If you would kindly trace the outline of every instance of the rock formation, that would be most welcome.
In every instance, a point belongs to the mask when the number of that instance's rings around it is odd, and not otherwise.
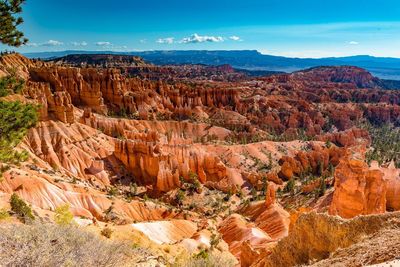
[[[329,209],[329,214],[338,215],[344,218],[351,218],[359,215],[384,213],[386,210],[386,196],[387,186],[382,173],[380,170],[370,170],[367,164],[359,160],[353,159],[343,159],[337,167],[335,171],[335,190],[333,196],[332,202]]]
[[[325,214],[308,213],[300,216],[294,225],[288,237],[281,240],[272,250],[271,254],[267,256],[263,256],[254,262],[252,266],[294,266],[302,264],[308,264],[311,260],[316,261],[327,258],[335,251],[340,248],[344,249],[359,242],[372,239],[379,239],[379,234],[382,229],[393,229],[389,235],[398,234],[398,227],[399,221],[396,219],[399,214],[372,215],[361,217],[357,217],[351,220],[344,220],[338,217],[329,216]],[[374,248],[375,251],[380,251],[381,255],[387,253],[387,250],[382,250],[379,246]],[[364,263],[370,261],[374,262],[374,256],[367,260],[364,256]],[[348,255],[349,258],[354,255]],[[358,256],[362,258],[362,254]]]

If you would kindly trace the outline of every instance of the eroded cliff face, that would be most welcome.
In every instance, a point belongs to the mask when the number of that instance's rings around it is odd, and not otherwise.
[[[290,222],[291,221],[289,213],[282,208],[276,201],[276,187],[270,182],[266,195],[265,201],[260,201],[254,202],[239,210],[239,214],[235,214],[228,216],[225,220],[221,222],[218,230],[221,234],[223,239],[229,246],[229,248],[233,255],[240,260],[241,266],[250,266],[259,258],[264,257],[269,254],[276,245],[278,240],[288,235]],[[250,223],[245,219],[250,219]]]
[[[154,139],[149,141],[137,139],[135,140],[117,141],[115,152],[116,157],[120,159],[140,182],[151,185],[161,191],[166,192],[179,186],[180,184],[180,176],[189,181],[189,173],[196,173],[201,183],[216,183],[223,182],[224,179],[229,179],[226,166],[215,156],[208,153],[199,146],[193,146],[193,144],[183,144],[178,142],[174,144],[157,144]]]
[[[320,263],[320,267],[336,263],[333,261],[329,261],[330,257],[335,258],[335,252],[339,249],[344,252],[349,249],[347,256],[353,260],[347,261],[336,261],[339,264],[341,263],[345,266],[361,266],[367,264],[372,264],[391,259],[389,255],[398,252],[398,241],[389,238],[393,234],[398,235],[399,213],[394,213],[382,215],[373,215],[357,217],[350,220],[345,220],[338,217],[331,216],[324,214],[308,213],[300,216],[286,238],[282,239],[272,251],[270,255],[261,257],[253,263],[253,266],[295,266],[301,264],[309,264],[313,262],[317,262],[324,259],[329,259]],[[372,240],[381,241],[385,240],[394,246],[394,251],[389,251],[384,247],[365,248],[355,253],[351,249],[353,245],[362,244]],[[367,249],[374,249],[377,256],[368,258],[364,257],[368,253]],[[382,236],[382,240],[378,239]],[[384,257],[385,254],[389,256]]]
[[[353,159],[346,159],[339,164],[335,171],[335,191],[333,195],[333,199],[329,210],[329,214],[341,216],[343,218],[351,218],[359,215],[384,213],[386,210],[386,199],[387,185],[383,173],[379,170],[370,170],[367,164],[359,160]]]
[[[8,55],[5,55],[0,57],[0,77],[3,77],[9,74],[14,71],[18,74],[17,75],[25,79],[29,79],[29,68],[34,66],[36,65],[40,66],[41,65],[45,65],[45,63],[41,62],[36,62],[25,57],[19,54],[12,54]]]
[[[79,182],[75,184],[71,182],[69,177],[56,172],[46,171],[37,167],[30,170],[12,169],[6,172],[0,185],[0,189],[3,193],[2,197],[5,199],[14,192],[34,207],[39,214],[44,210],[52,210],[69,202],[71,211],[75,216],[103,221],[113,220],[119,224],[131,223],[135,221],[159,220],[174,216],[174,214],[169,212],[164,208],[158,208],[149,203],[149,205],[136,200],[129,203],[122,200],[112,200],[103,192],[90,188],[87,183],[83,183]]]
[[[379,214],[388,211],[399,210],[397,195],[399,176],[400,172],[392,163],[387,167],[380,167],[377,162],[372,162],[370,167],[365,163],[358,159],[347,158],[342,160],[335,171],[335,190],[333,194],[333,198],[329,210],[329,214],[341,216],[343,218],[352,218],[356,216],[368,214]]]
[[[88,224],[107,223],[116,227],[138,231],[155,244],[183,247],[192,254],[207,250],[231,253],[242,266],[288,266],[307,263],[311,259],[323,259],[340,247],[347,247],[362,240],[363,233],[367,235],[378,232],[375,227],[378,221],[384,224],[393,219],[387,212],[400,209],[400,171],[392,164],[366,163],[365,154],[373,142],[368,130],[358,128],[359,122],[399,124],[399,92],[382,90],[377,79],[360,69],[348,67],[320,68],[289,74],[258,78],[236,78],[234,71],[228,68],[185,66],[159,68],[155,66],[120,66],[121,70],[102,66],[81,68],[29,60],[17,54],[0,58],[0,75],[7,75],[8,66],[16,66],[20,77],[27,81],[22,94],[6,96],[5,101],[20,100],[24,102],[40,104],[39,112],[40,122],[28,132],[24,140],[17,149],[29,151],[30,160],[4,171],[0,186],[0,204],[7,206],[9,197],[14,192],[31,205],[38,216],[51,215],[55,208],[67,203],[75,216],[86,219]],[[301,214],[312,210],[329,214]],[[128,74],[142,71],[142,75],[133,78]],[[370,214],[380,214],[368,217],[359,217]],[[329,215],[338,215],[348,221]]]
[[[387,168],[378,167],[380,166],[375,162],[370,168],[377,169],[383,172],[384,178],[386,181],[386,209],[389,211],[396,211],[400,210],[400,169],[396,168],[393,162],[391,162]]]
[[[281,170],[278,175],[283,179],[288,180],[292,179],[294,175],[299,176],[305,175],[309,173],[322,175],[327,172],[329,172],[332,167],[336,167],[339,163],[340,158],[345,157],[347,152],[345,149],[332,146],[328,148],[315,145],[309,151],[305,152],[301,151],[297,153],[295,157],[284,156],[280,159],[279,163],[281,166]]]
[[[88,68],[84,69],[67,67],[59,67],[54,66],[50,67],[29,68],[31,81],[49,83],[52,91],[65,91],[69,93],[74,105],[80,107],[89,107],[97,113],[106,114],[108,109],[112,112],[121,113],[121,112],[138,113],[139,118],[147,119],[151,116],[155,116],[159,112],[166,116],[173,114],[177,116],[191,116],[193,108],[197,106],[216,107],[224,105],[233,105],[234,109],[239,100],[239,95],[237,90],[231,89],[210,88],[207,90],[199,86],[191,87],[182,83],[178,83],[172,86],[161,81],[155,82],[133,78],[127,78],[120,73],[117,69],[100,69]]]
[[[28,133],[25,143],[33,154],[48,163],[50,167],[60,170],[62,170],[71,175],[87,180],[93,179],[93,182],[105,185],[110,185],[111,176],[115,174],[116,164],[117,161],[113,155],[114,147],[114,140],[110,137],[101,133],[101,132],[87,126],[77,123],[68,124],[52,121],[43,121]],[[105,164],[109,164],[106,170]]]

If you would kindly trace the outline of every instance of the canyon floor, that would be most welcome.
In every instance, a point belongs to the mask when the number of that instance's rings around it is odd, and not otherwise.
[[[313,68],[288,74],[273,74],[261,77],[253,77],[227,66],[183,65],[158,66],[150,64],[137,57],[110,55],[78,55],[46,61],[28,59],[18,54],[5,54],[0,57],[0,123],[0,262],[6,266],[83,266],[369,266],[395,262],[400,256],[400,90],[386,90],[381,80],[362,69],[350,66]],[[36,114],[24,114],[26,106],[35,110]],[[19,132],[15,125],[26,127]]]

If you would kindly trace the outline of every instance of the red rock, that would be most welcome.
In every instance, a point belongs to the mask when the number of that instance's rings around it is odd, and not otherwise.
[[[383,173],[378,170],[370,170],[367,164],[359,160],[351,159],[343,159],[337,167],[335,171],[335,189],[332,202],[329,208],[329,214],[334,215],[338,215],[344,218],[351,218],[359,215],[385,213],[386,209],[386,193],[387,189],[385,180],[383,178]]]
[[[370,137],[368,131],[361,129],[355,128],[354,128],[341,132],[333,133],[322,135],[317,136],[317,140],[325,142],[329,141],[337,145],[347,147],[356,145],[360,143],[364,143],[368,144],[371,142]]]
[[[302,151],[298,152],[295,157],[283,156],[279,161],[280,166],[281,164],[281,169],[278,175],[283,179],[286,180],[292,179],[294,175],[300,176],[304,173],[320,174],[321,168],[323,172],[327,172],[329,165],[335,166],[339,163],[339,159],[347,155],[346,149],[333,146],[329,148],[323,148],[319,146],[314,146],[311,150],[306,152]]]
[[[218,230],[221,234],[224,241],[228,243],[230,252],[238,259],[239,259],[244,267],[249,262],[253,261],[256,256],[257,258],[260,253],[256,251],[264,250],[268,249],[269,245],[268,245],[272,240],[270,236],[266,233],[252,224],[245,221],[244,218],[237,214],[231,215],[222,222]],[[247,258],[249,256],[252,258]]]
[[[215,156],[208,153],[199,146],[194,145],[184,140],[175,139],[175,143],[167,144],[157,143],[156,140],[146,140],[150,134],[155,134],[155,132],[150,132],[141,139],[138,138],[126,140],[117,140],[115,147],[115,154],[133,174],[136,180],[145,185],[153,185],[158,191],[166,192],[179,186],[181,176],[188,180],[190,172],[196,173],[201,183],[212,182],[220,182],[228,177],[227,169],[220,159]]]
[[[395,211],[400,210],[400,169],[396,169],[394,162],[391,162],[388,167],[379,166],[378,162],[374,161],[371,164],[371,169],[381,171],[387,184],[386,199],[386,209],[389,211]]]

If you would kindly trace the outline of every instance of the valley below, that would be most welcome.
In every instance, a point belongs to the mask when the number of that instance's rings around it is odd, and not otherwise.
[[[366,266],[399,260],[400,251],[400,92],[362,68],[349,66],[315,67],[290,73],[270,73],[254,76],[227,65],[211,66],[192,64],[154,65],[137,56],[121,55],[71,55],[46,61],[30,59],[15,53],[0,55],[0,232],[0,265],[15,266],[131,266]]]

